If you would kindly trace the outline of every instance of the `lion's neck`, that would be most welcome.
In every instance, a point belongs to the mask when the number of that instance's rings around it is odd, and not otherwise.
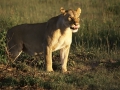
[[[58,16],[59,18],[57,22],[57,28],[59,28],[61,30],[65,30],[69,28],[70,28],[65,22],[63,19],[64,18],[60,15]]]

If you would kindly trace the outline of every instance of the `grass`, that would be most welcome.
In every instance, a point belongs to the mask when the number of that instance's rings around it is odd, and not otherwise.
[[[93,0],[58,0],[60,1],[52,0],[18,0],[20,1],[14,0],[1,0],[0,3],[0,89],[5,90],[23,89],[50,90],[48,89],[57,90],[62,90],[60,89],[69,90],[67,89],[74,90],[119,90],[120,86],[120,55],[119,57],[120,51],[120,24],[119,26],[120,18],[120,0],[104,0],[99,1]],[[61,73],[60,69],[61,69],[59,61],[59,53],[55,52],[53,55],[53,67],[56,72],[48,73],[44,71],[44,61],[43,57],[39,58],[42,60],[37,61],[30,57],[25,54],[22,55],[15,64],[10,67],[6,69],[6,65],[8,61],[5,50],[6,45],[5,42],[5,36],[8,29],[16,25],[24,23],[29,23],[44,22],[56,15],[60,14],[59,10],[61,6],[67,9],[71,8],[75,9],[81,7],[82,11],[81,16],[81,26],[78,33],[73,34],[73,41],[69,57],[68,67],[69,73],[65,74]]]

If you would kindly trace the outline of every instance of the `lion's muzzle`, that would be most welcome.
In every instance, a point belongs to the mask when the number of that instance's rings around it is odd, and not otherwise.
[[[72,32],[77,32],[80,27],[80,25],[78,23],[77,25],[73,25],[69,28],[72,29]]]

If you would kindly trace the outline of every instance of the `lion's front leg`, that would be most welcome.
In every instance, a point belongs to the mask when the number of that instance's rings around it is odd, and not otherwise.
[[[45,49],[44,54],[45,52],[44,56],[45,55],[46,66],[46,70],[49,71],[53,71],[52,64],[52,51],[50,47],[46,46]]]
[[[67,66],[68,58],[70,47],[71,46],[68,46],[60,50],[60,56],[62,67],[62,72],[66,72],[67,70]]]

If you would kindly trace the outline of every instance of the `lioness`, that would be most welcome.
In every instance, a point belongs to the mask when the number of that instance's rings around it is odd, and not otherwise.
[[[26,24],[18,25],[14,27],[9,30],[8,31],[6,36],[7,40],[7,51],[11,54],[9,54],[12,59],[15,60],[20,55],[22,51],[29,54],[30,55],[37,55],[42,52],[44,52],[45,59],[46,63],[46,70],[49,71],[53,71],[52,64],[52,52],[58,50],[60,50],[60,56],[62,67],[62,71],[65,72],[67,71],[67,64],[69,51],[72,40],[72,32],[77,32],[79,27],[80,27],[79,18],[81,11],[81,9],[79,8],[76,10],[71,10],[73,9],[66,10],[62,8],[60,9],[61,13],[61,14],[48,20],[48,22],[33,24]]]

